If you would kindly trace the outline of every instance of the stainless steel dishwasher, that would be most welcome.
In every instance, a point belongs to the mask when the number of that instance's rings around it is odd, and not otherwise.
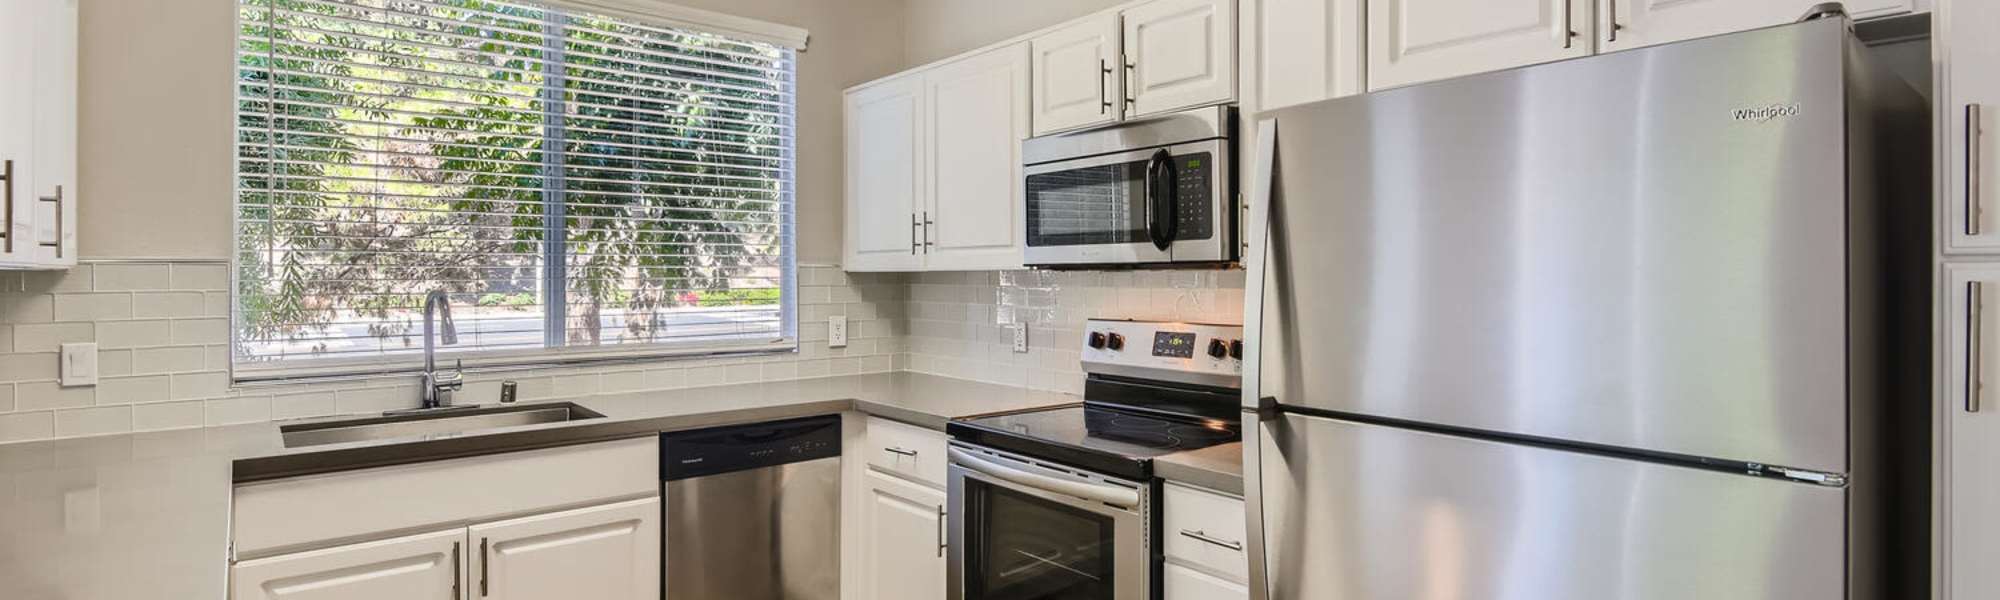
[[[840,417],[828,416],[662,434],[662,476],[664,488],[664,566],[666,597],[672,600],[837,600],[839,593],[839,550]]]

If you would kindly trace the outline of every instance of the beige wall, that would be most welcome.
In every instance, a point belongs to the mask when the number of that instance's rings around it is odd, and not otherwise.
[[[232,197],[232,105],[234,0],[81,0],[79,187],[80,253],[87,258],[175,257],[225,258],[229,255]],[[831,264],[840,260],[842,169],[841,91],[848,86],[895,72],[904,65],[904,46],[899,24],[903,0],[675,0],[677,4],[801,27],[812,35],[800,64],[798,246],[801,262]]]
[[[907,0],[904,17],[905,53],[910,65],[923,64],[1117,5],[1126,0]]]

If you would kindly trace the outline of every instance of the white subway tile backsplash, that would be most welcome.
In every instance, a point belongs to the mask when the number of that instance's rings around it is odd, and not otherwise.
[[[204,421],[204,403],[200,401],[185,401],[183,402],[165,402],[131,406],[133,431],[148,431],[200,427]]]
[[[130,368],[133,372],[143,374],[192,372],[201,371],[207,368],[206,354],[208,349],[203,346],[176,346],[172,347],[146,348],[127,351],[131,354]]]
[[[93,323],[44,323],[20,325],[14,327],[14,345],[18,352],[57,352],[62,344],[93,341],[95,336],[95,327]],[[49,373],[52,378],[56,373]]]
[[[100,405],[131,404],[163,401],[169,399],[172,390],[170,377],[162,375],[107,378],[101,379],[97,387],[96,402]]]
[[[83,294],[56,294],[53,299],[53,318],[57,321],[95,321],[125,319],[132,318],[134,307],[133,295],[128,293],[85,293]]]
[[[207,304],[207,294],[197,291],[181,291],[177,292],[143,292],[132,295],[132,316],[139,318],[183,318],[213,316],[227,316],[226,311],[218,315],[210,313]],[[226,306],[226,294],[222,294]],[[61,320],[59,308],[57,319]]]
[[[205,412],[204,425],[212,426],[258,422],[271,420],[272,397],[268,396],[259,395],[211,400],[204,402]]]
[[[115,321],[98,323],[97,340],[101,348],[111,349],[124,348],[134,348],[171,345],[172,341],[172,325],[170,321],[160,320],[149,320],[145,321]]]
[[[228,290],[230,280],[227,263],[205,264],[180,263],[171,265],[171,274],[170,279],[173,289],[182,290]]]
[[[100,377],[113,377],[133,374],[134,356],[133,351],[125,349],[104,350],[100,349],[98,353],[98,373]]]
[[[228,319],[201,318],[199,319],[178,319],[171,322],[171,339],[174,344],[225,344],[229,342]]]
[[[0,442],[8,442],[44,439],[54,437],[54,420],[53,413],[48,411],[0,414]]]
[[[98,407],[55,411],[55,435],[66,437],[128,432],[133,430],[133,412],[130,406],[106,406]]]
[[[58,378],[58,354],[51,352],[44,353],[22,353],[0,354],[0,381],[52,380]]]
[[[17,410],[27,411],[63,408],[76,408],[94,405],[96,387],[87,386],[75,387],[62,387],[52,381],[20,383],[16,387],[16,397]]]
[[[162,290],[171,288],[170,265],[162,264],[129,263],[96,264],[93,289],[103,291]]]
[[[0,316],[6,323],[15,324],[48,322],[53,320],[53,296],[45,294],[39,295],[8,295],[0,303]]]

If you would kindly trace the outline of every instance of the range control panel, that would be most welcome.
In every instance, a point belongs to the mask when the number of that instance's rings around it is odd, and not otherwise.
[[[1082,343],[1082,365],[1086,372],[1234,387],[1239,386],[1244,345],[1241,326],[1164,321],[1091,319],[1086,322]]]

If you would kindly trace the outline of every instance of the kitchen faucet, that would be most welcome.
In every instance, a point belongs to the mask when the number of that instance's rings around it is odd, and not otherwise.
[[[463,387],[463,375],[457,368],[444,372],[438,372],[435,363],[435,342],[454,346],[457,342],[457,335],[451,312],[447,293],[442,290],[434,290],[427,295],[423,306],[424,364],[421,408],[426,409],[444,408],[450,405],[450,394]],[[442,330],[434,337],[433,317],[434,312],[441,317]]]

